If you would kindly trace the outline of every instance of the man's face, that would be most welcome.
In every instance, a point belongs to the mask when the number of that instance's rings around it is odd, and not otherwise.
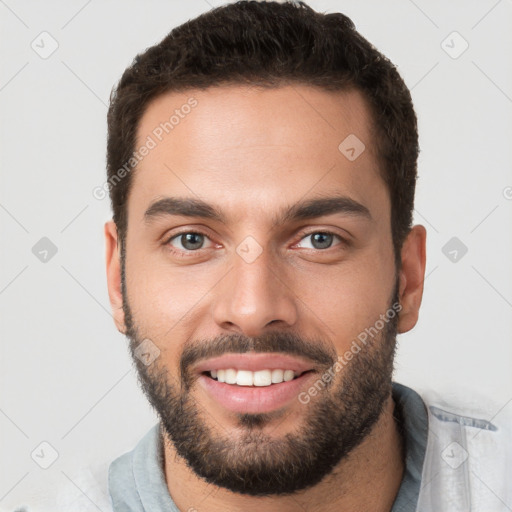
[[[358,91],[332,93],[300,85],[264,90],[234,86],[167,94],[152,101],[139,124],[137,148],[152,138],[156,143],[134,172],[128,203],[128,225],[125,250],[123,299],[124,319],[143,388],[161,417],[163,426],[178,452],[201,477],[237,492],[259,495],[294,491],[317,482],[370,432],[389,396],[397,318],[378,323],[399,297],[391,234],[389,193],[380,176],[370,113]],[[158,141],[156,129],[192,97],[198,102]],[[150,350],[159,356],[148,366],[135,355],[142,340]],[[209,371],[227,370],[224,379],[238,379],[238,384],[215,381]],[[321,379],[331,368],[331,379]]]

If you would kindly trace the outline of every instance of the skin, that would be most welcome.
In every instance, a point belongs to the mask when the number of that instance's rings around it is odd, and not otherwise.
[[[126,241],[126,284],[131,310],[142,335],[151,339],[160,350],[160,361],[176,376],[181,351],[186,340],[211,338],[223,333],[239,333],[255,337],[271,330],[288,330],[328,342],[339,356],[344,354],[358,334],[371,325],[386,311],[396,278],[391,233],[391,206],[388,190],[380,175],[371,127],[373,123],[365,99],[358,91],[328,92],[309,86],[297,85],[261,90],[232,85],[162,95],[149,104],[138,128],[138,141],[141,145],[155,128],[192,96],[199,104],[137,165],[128,202],[128,225]],[[394,405],[391,395],[370,435],[320,483],[293,496],[257,497],[241,495],[207,484],[190,470],[167,439],[165,445],[165,472],[170,495],[181,510],[239,510],[293,511],[299,502],[305,510],[390,511],[403,475],[401,442],[393,416]],[[405,333],[416,325],[423,291],[426,232],[424,226],[415,225],[404,242],[401,252],[402,267],[399,274],[400,313],[397,332]],[[272,226],[278,213],[302,200],[345,195],[367,207],[372,218],[338,213]],[[145,223],[144,214],[151,203],[165,196],[200,199],[216,207],[225,217],[225,222],[196,217],[162,216]],[[114,222],[105,223],[108,289],[115,323],[120,332],[125,332],[118,237]],[[235,438],[240,434],[233,416],[213,402],[198,385],[193,393],[209,425]],[[305,407],[297,401],[286,407],[286,411],[262,428],[276,438],[290,432],[305,413]],[[167,242],[173,234],[198,230],[208,236],[204,248],[180,259],[177,254],[186,252],[177,236],[172,243],[178,253],[172,253]],[[349,161],[337,148],[349,134],[355,134],[367,147],[355,161]],[[255,239],[263,252],[249,264],[235,250],[248,235]],[[335,238],[329,249],[314,249],[309,234],[330,231],[349,242]]]

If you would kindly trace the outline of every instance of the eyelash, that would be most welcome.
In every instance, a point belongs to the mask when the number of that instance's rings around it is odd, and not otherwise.
[[[184,231],[178,232],[167,238],[164,244],[170,251],[170,252],[179,257],[186,258],[198,254],[204,249],[202,248],[195,250],[183,250],[174,248],[170,243],[173,240],[184,234],[195,234],[210,238],[207,234],[201,231],[185,230]],[[306,237],[319,233],[330,235],[339,239],[340,243],[325,249],[307,249],[310,250],[316,250],[322,252],[326,252],[330,249],[337,246],[337,245],[348,246],[349,242],[338,234],[327,230],[315,230],[313,231],[307,231],[301,232],[297,235],[300,237],[298,242],[293,245],[296,245],[302,241]]]

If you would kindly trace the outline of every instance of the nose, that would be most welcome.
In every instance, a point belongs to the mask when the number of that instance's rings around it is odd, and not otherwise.
[[[213,308],[213,316],[216,323],[221,329],[242,334],[248,337],[256,337],[268,331],[270,325],[283,329],[295,325],[298,317],[296,296],[286,281],[284,273],[279,271],[273,263],[272,257],[264,250],[254,261],[247,261],[235,253],[232,259],[232,268],[215,288],[216,292]]]

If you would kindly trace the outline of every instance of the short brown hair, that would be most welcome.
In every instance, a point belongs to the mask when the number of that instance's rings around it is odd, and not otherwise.
[[[389,190],[391,202],[391,226],[396,265],[400,268],[400,253],[403,242],[411,228],[417,172],[418,143],[417,122],[409,91],[393,64],[355,30],[353,22],[341,13],[323,14],[315,11],[303,2],[265,2],[244,0],[213,9],[175,28],[158,44],[137,55],[112,92],[108,114],[107,174],[114,221],[118,230],[122,250],[127,227],[127,202],[131,181],[131,171],[114,185],[113,179],[118,171],[129,162],[135,148],[138,124],[150,101],[163,93],[231,84],[245,84],[272,87],[293,83],[309,85],[332,91],[354,88],[363,93],[371,109],[375,124],[377,154],[381,161],[381,174]]]

